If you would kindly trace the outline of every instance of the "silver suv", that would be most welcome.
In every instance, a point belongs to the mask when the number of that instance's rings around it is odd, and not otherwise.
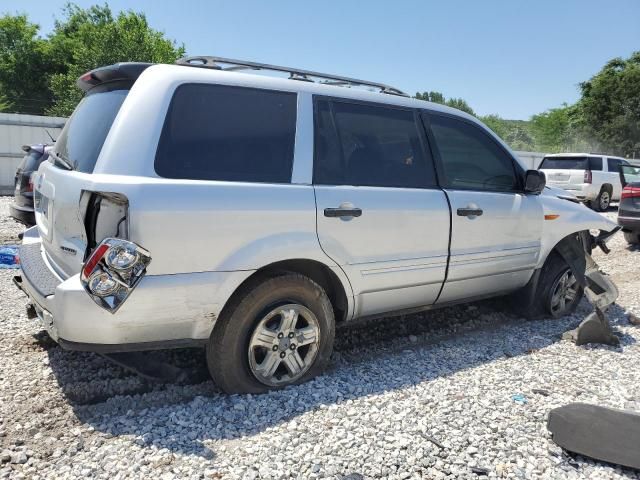
[[[574,309],[583,292],[555,247],[566,236],[582,242],[588,229],[614,230],[616,224],[545,189],[543,173],[526,171],[506,145],[474,117],[454,109],[414,99],[387,85],[295,69],[203,56],[181,60],[178,65],[116,64],[84,74],[77,83],[86,93],[34,180],[37,226],[25,231],[21,254],[22,271],[16,282],[30,298],[29,311],[38,316],[51,337],[67,350],[114,352],[206,345],[209,370],[219,386],[227,392],[259,392],[309,380],[326,366],[332,349],[335,325],[355,319],[426,309],[516,292],[522,296],[521,306],[531,315],[562,316]],[[245,74],[241,70],[270,71],[271,75]]]

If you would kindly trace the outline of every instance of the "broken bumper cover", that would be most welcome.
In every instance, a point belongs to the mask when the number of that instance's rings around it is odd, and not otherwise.
[[[26,261],[21,264],[21,274],[14,279],[14,283],[28,296],[31,304],[45,331],[64,348],[74,350],[105,352],[135,351],[200,345],[208,339],[215,320],[224,304],[216,303],[216,297],[227,298],[229,288],[236,282],[241,283],[240,277],[246,276],[248,272],[208,272],[185,274],[145,276],[130,297],[115,314],[99,307],[86,292],[78,274],[65,279],[60,277],[52,267],[42,247],[39,237],[31,233],[25,235],[21,253]]]

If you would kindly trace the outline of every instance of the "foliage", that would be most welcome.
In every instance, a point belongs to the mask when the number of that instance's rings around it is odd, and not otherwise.
[[[485,116],[479,118],[484,123],[500,137],[514,150],[533,151],[537,149],[536,141],[533,135],[530,122],[521,120],[509,120],[503,119],[497,115],[494,114]]]
[[[5,15],[0,18],[0,89],[13,104],[13,110],[21,113],[46,114],[65,116],[70,114],[83,94],[76,86],[76,80],[82,74],[94,68],[123,61],[135,61],[159,63],[171,63],[184,54],[184,47],[164,38],[164,34],[150,27],[144,14],[127,11],[114,16],[109,6],[94,6],[84,9],[69,3],[63,11],[63,18],[56,21],[54,31],[45,38],[39,37],[39,26],[29,22],[25,15]]]
[[[421,93],[417,92],[415,96],[416,99],[428,101],[435,103],[446,105],[463,111],[472,115],[476,115],[473,110],[464,99],[460,98],[453,98],[445,99],[444,95],[440,92],[434,91],[426,91]]]
[[[0,112],[7,112],[11,110],[13,105],[9,102],[4,94],[0,93]]]
[[[29,22],[25,15],[6,15],[0,18],[0,90],[12,105],[16,112],[41,114],[52,101],[52,95],[48,87],[49,76],[53,73],[60,71],[63,67],[52,59],[50,46],[47,41],[38,37],[39,26]]]
[[[108,6],[93,6],[85,10],[70,4],[65,10],[65,19],[56,22],[54,31],[49,40],[54,49],[64,55],[68,68],[67,72],[52,74],[50,86],[56,102],[46,112],[53,115],[66,116],[71,113],[82,96],[82,92],[75,87],[77,78],[87,71],[100,66],[112,64],[123,61],[133,61],[157,63],[171,63],[184,54],[184,46],[177,47],[175,42],[165,39],[162,33],[151,28],[143,14],[130,11],[119,13],[115,18]]]
[[[616,58],[608,62],[599,73],[580,85],[582,96],[577,105],[580,117],[579,121],[589,135],[596,139],[609,152],[625,155],[635,154],[636,158],[640,152],[640,50],[632,54],[629,59]]]

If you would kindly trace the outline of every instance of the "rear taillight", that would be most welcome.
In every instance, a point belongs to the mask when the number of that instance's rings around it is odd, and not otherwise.
[[[628,186],[623,188],[621,196],[621,199],[632,198],[640,198],[640,187],[630,187]]]
[[[31,177],[30,176],[28,183],[26,192],[33,192],[34,188],[33,182]]]
[[[102,241],[94,250],[83,266],[81,273],[81,282],[84,288],[98,305],[113,313],[117,310],[128,297],[144,275],[151,258],[148,251],[130,241],[114,238],[109,238]]]
[[[584,183],[592,184],[592,172],[589,170],[585,170],[584,175]]]

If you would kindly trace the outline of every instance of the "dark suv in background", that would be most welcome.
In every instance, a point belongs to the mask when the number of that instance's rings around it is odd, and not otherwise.
[[[623,187],[618,213],[618,224],[622,227],[625,238],[629,244],[633,244],[640,245],[640,166],[626,165],[621,166],[620,176]]]
[[[35,221],[33,197],[33,185],[31,182],[31,174],[36,171],[42,162],[48,158],[46,150],[47,145],[43,144],[25,145],[22,148],[26,153],[18,167],[15,177],[15,183],[14,201],[10,207],[10,213],[13,218],[19,222],[29,226],[35,225]]]

